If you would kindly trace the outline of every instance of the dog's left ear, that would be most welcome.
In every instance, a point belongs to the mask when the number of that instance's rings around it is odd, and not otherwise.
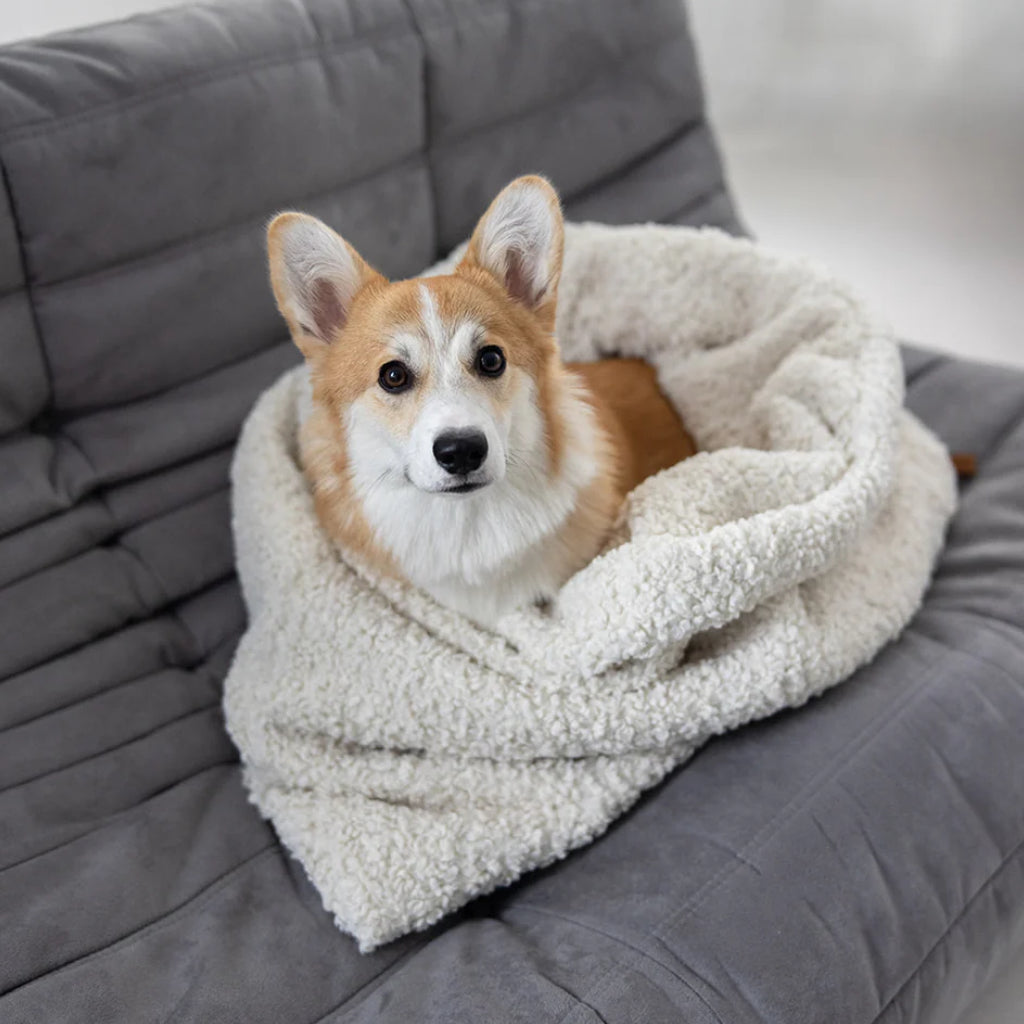
[[[563,218],[557,193],[547,180],[538,176],[524,176],[513,181],[500,192],[476,226],[459,269],[477,267],[491,274],[504,287],[511,297],[536,313],[553,328],[557,288],[561,272],[563,249]]]

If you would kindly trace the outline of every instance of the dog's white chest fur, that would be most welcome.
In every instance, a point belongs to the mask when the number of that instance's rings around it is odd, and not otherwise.
[[[372,422],[363,422],[357,414],[350,418],[347,434],[353,480],[362,511],[376,538],[387,550],[404,576],[442,602],[481,623],[490,623],[512,609],[553,596],[566,577],[568,556],[561,533],[575,508],[581,491],[593,480],[598,469],[593,411],[583,399],[571,391],[565,394],[559,408],[566,442],[560,470],[552,475],[543,438],[544,426],[531,389],[525,387],[507,439],[508,461],[504,477],[469,495],[422,492],[397,473],[382,480],[379,473],[381,440]]]
[[[552,549],[557,543],[555,535],[572,511],[564,493],[545,496],[547,500],[514,493],[513,489],[495,485],[486,493],[449,498],[415,495],[397,499],[383,522],[372,511],[369,516],[379,536],[386,537],[408,579],[445,604],[480,623],[491,623],[510,610],[553,595],[561,583],[562,561]]]

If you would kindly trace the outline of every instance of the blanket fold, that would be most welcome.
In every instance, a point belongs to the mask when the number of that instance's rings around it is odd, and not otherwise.
[[[319,528],[295,452],[304,370],[291,371],[260,398],[244,428],[233,466],[235,532],[239,574],[251,619],[225,684],[225,710],[254,801],[302,863],[340,926],[370,950],[590,841],[639,796],[711,736],[805,701],[848,676],[903,628],[921,600],[955,500],[954,474],[943,446],[902,407],[902,370],[895,342],[840,283],[810,264],[777,257],[718,232],[656,226],[568,225],[557,332],[567,361],[619,355],[647,358],[703,451],[644,483],[630,497],[607,551],[567,582],[551,607],[521,609],[486,631],[399,582],[369,578],[345,562]]]

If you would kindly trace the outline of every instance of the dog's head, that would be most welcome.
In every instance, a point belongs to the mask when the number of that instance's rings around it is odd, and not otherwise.
[[[544,411],[550,398],[550,378],[560,362],[553,335],[557,287],[562,263],[563,225],[557,194],[543,177],[523,177],[512,182],[497,196],[476,227],[464,257],[451,275],[390,282],[368,265],[348,243],[318,219],[295,213],[280,214],[269,226],[268,243],[273,291],[295,341],[310,365],[315,400],[326,404],[339,418],[348,440],[350,472],[359,491],[382,484],[415,488],[451,501],[501,481],[515,462],[552,446],[551,432]]]

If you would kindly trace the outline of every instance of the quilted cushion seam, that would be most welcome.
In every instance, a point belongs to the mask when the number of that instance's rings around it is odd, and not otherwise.
[[[562,197],[563,208],[586,201],[633,172],[646,166],[653,160],[688,138],[702,128],[706,128],[706,120],[703,113],[698,113],[674,129],[671,134],[660,140],[640,153],[632,156],[626,163],[588,183],[571,193],[565,193]]]
[[[330,1019],[360,1005],[367,998],[386,980],[431,943],[431,939],[426,937],[364,982],[353,992],[348,993],[342,1000],[324,1013],[313,1020],[309,1024],[325,1024]]]
[[[518,10],[531,9],[538,9],[546,11],[559,6],[572,10],[580,7],[578,0],[475,0],[470,18],[461,13],[455,17],[439,17],[432,20],[429,15],[423,20],[416,19],[423,32],[449,28],[458,28],[473,18],[480,22],[496,12],[508,11],[513,7]],[[635,7],[644,7],[643,0],[630,0]],[[646,6],[654,6],[648,1]],[[635,12],[635,17],[641,12]]]
[[[89,551],[102,547],[106,549],[124,552],[126,556],[143,570],[150,580],[158,596],[158,603],[151,607],[144,597],[134,578],[131,579],[132,588],[141,608],[151,616],[157,609],[168,606],[177,598],[170,597],[164,582],[136,551],[124,544],[123,539],[127,530],[122,529],[114,532],[106,544],[90,547]],[[94,479],[98,481],[100,476],[94,463],[85,450],[74,437],[64,431],[60,433],[79,454],[91,471]],[[105,508],[111,522],[116,523],[116,517],[109,505],[105,486],[99,485],[91,492],[91,496]]]
[[[118,115],[148,103],[169,99],[194,89],[249,75],[261,70],[343,55],[348,52],[387,44],[395,41],[419,38],[419,33],[406,22],[397,20],[365,34],[325,45],[318,42],[291,52],[265,55],[255,59],[209,69],[202,73],[184,78],[172,79],[152,89],[70,114],[38,120],[10,127],[0,131],[0,145],[20,143],[43,136],[52,135],[111,116]]]
[[[43,282],[36,286],[39,292],[66,292],[85,286],[91,287],[135,270],[145,270],[185,253],[199,252],[236,234],[240,235],[268,219],[266,208],[202,233],[175,240],[149,252],[116,260],[98,269],[85,271]],[[422,167],[424,163],[421,148],[373,170],[318,191],[287,199],[290,208],[298,208],[336,195],[340,195],[391,175],[396,175]]]
[[[988,626],[991,633],[994,622],[1010,628],[1014,634],[1024,634],[1024,624],[1014,622],[1005,618],[968,609],[938,605],[927,609],[928,615],[948,616],[978,620],[982,626]],[[944,649],[966,656],[991,667],[1016,683],[1023,681],[1011,675],[1005,665],[990,659],[970,649],[956,647],[930,632],[925,632],[913,620],[907,628],[913,630],[914,634],[940,646]],[[1014,641],[1004,634],[995,630],[995,634],[1004,640]]]
[[[971,896],[952,920],[893,995],[880,1009],[870,1024],[880,1024],[888,1016],[902,994],[947,941],[973,907],[1000,879],[1009,866],[1017,860],[1024,849],[1024,836],[1014,847]]]
[[[0,795],[31,785],[43,779],[48,778],[90,762],[155,735],[167,728],[182,722],[190,718],[206,714],[212,710],[220,710],[221,699],[219,694],[214,700],[176,715],[135,735],[128,737],[101,750],[90,753],[67,763],[48,769],[28,778],[0,787]]]
[[[142,615],[134,615],[120,620],[113,626],[78,642],[73,642],[67,649],[45,655],[42,661],[17,667],[7,675],[0,678],[0,683],[36,670],[73,655],[95,643],[108,639],[127,628],[149,622],[161,615],[172,617],[179,621],[185,633],[198,645],[194,631],[179,618],[176,608],[185,601],[207,592],[233,579],[235,575],[233,565],[230,571],[205,583],[194,591],[171,597],[150,607],[140,600]],[[137,556],[118,545],[117,550],[122,551],[130,558],[135,558],[138,562]]]
[[[103,483],[98,477],[94,485],[85,490],[67,507],[42,518],[25,524],[19,529],[0,536],[1,541],[32,543],[32,538],[22,541],[18,536],[91,506],[103,514],[104,524],[81,548],[70,549],[55,561],[38,564],[24,573],[5,578],[0,587],[7,587],[37,575],[66,565],[99,547],[111,548],[120,536],[182,511],[222,493],[228,495],[231,487],[227,480],[195,493],[183,502],[176,502],[130,522],[124,522],[116,516],[106,494],[111,484]],[[208,451],[198,453],[182,461],[186,464],[233,450],[234,442],[219,445]],[[92,474],[97,472],[75,440],[61,431],[60,436],[67,439],[70,446],[78,452]],[[177,467],[173,465],[155,472],[171,472]],[[140,401],[153,395],[140,396]],[[232,362],[216,369],[227,368]],[[194,382],[185,380],[182,385]]]
[[[0,875],[37,859],[74,845],[78,841],[83,840],[126,818],[138,809],[141,803],[149,801],[164,791],[183,785],[208,772],[226,769],[235,771],[237,764],[237,755],[234,759],[204,765],[157,791],[149,794],[141,801],[105,815],[94,821],[90,827],[49,847],[38,849],[16,861],[0,865]]]
[[[431,88],[430,60],[427,44],[420,21],[409,0],[399,0],[409,19],[419,35],[422,43],[422,58],[420,62],[420,93],[422,100],[420,112],[422,119],[420,134],[422,141],[418,154],[426,172],[430,222],[430,250],[435,260],[439,258],[438,241],[440,233],[438,197],[438,185],[433,162],[433,98]]]
[[[25,550],[26,546],[35,544],[37,539],[27,535],[32,531],[43,529],[69,515],[87,516],[94,513],[103,521],[92,526],[86,519],[75,535],[75,540],[81,542],[81,547],[67,546],[56,560],[29,564],[28,568],[22,567],[7,575],[7,568],[0,584],[0,588],[13,586],[38,574],[68,563],[109,540],[122,528],[111,519],[109,507],[97,497],[87,493],[72,505],[24,525],[20,528],[0,537],[0,542],[17,546],[17,550]]]
[[[809,782],[799,792],[780,813],[768,820],[720,870],[706,882],[680,907],[655,926],[652,934],[664,943],[664,931],[692,914],[733,874],[742,866],[750,866],[750,855],[773,837],[795,816],[816,798],[824,785],[838,774],[856,754],[864,749],[866,737],[869,743],[888,729],[908,707],[922,697],[925,688],[922,684],[930,665],[922,662],[918,667],[901,698],[896,704],[883,707],[846,743],[836,758],[831,761]]]
[[[151,934],[171,925],[186,912],[199,909],[212,899],[240,873],[279,850],[276,838],[221,874],[175,907],[102,947],[72,959],[40,974],[22,981],[0,994],[0,999],[35,983],[87,963],[102,959],[115,953],[120,949],[131,946]]]
[[[1015,437],[1017,433],[1024,424],[1024,411],[1019,411],[999,434],[990,446],[988,451],[982,458],[981,466],[983,468],[1002,455],[1004,450]]]
[[[38,722],[50,715],[57,714],[129,686],[136,685],[164,671],[175,670],[194,674],[222,650],[237,645],[237,638],[229,637],[220,640],[208,649],[195,652],[195,657],[183,656],[178,660],[169,660],[165,658],[138,674],[77,696],[24,719],[0,723],[0,735],[9,731]],[[197,642],[178,617],[168,611],[146,621],[157,621],[162,618],[174,625],[186,645],[194,646]]]
[[[506,130],[510,124],[529,121],[542,116],[551,117],[554,109],[571,107],[579,100],[587,97],[596,87],[609,82],[617,82],[623,69],[632,67],[653,54],[676,46],[681,42],[690,42],[687,31],[680,31],[624,53],[615,65],[613,74],[596,74],[580,85],[562,94],[547,97],[542,101],[472,128],[463,133],[436,141],[433,149],[445,151],[446,155],[493,132]],[[698,109],[687,117],[683,125],[703,116],[703,109]],[[669,131],[678,131],[681,126],[675,126]]]
[[[7,165],[0,148],[0,185],[7,197],[18,256],[18,264],[21,274],[22,288],[18,291],[23,291],[26,299],[35,343],[45,376],[46,396],[42,406],[43,411],[51,406],[53,398],[53,374],[48,352],[44,340],[35,300],[34,290],[29,278],[24,231]]]
[[[632,952],[641,960],[650,962],[665,971],[673,977],[704,1006],[717,1024],[723,1024],[722,1019],[697,988],[674,967],[652,953],[622,937],[597,926],[527,902],[515,902],[508,907],[507,913],[512,914],[521,911],[554,918],[579,929],[592,932]],[[602,993],[611,986],[619,984],[620,980],[616,975],[610,974],[605,977],[604,982],[590,993],[591,998]],[[685,968],[688,967],[681,961],[677,961]]]

